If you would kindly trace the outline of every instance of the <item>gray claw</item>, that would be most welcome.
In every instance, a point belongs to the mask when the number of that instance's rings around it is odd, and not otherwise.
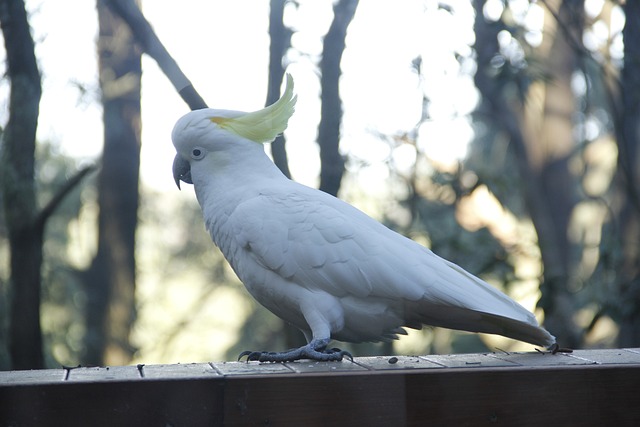
[[[319,361],[342,361],[345,356],[353,362],[353,357],[349,352],[338,349],[340,348],[325,349],[329,339],[323,339],[319,340],[313,340],[308,344],[299,348],[288,350],[283,352],[249,351],[244,351],[239,355],[238,360],[247,355],[247,361],[272,362],[289,362],[302,359],[307,359]]]

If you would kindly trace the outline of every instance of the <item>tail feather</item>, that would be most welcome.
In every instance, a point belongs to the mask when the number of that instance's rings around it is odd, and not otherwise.
[[[407,325],[421,323],[434,326],[473,332],[496,334],[548,348],[557,342],[555,337],[538,325],[495,314],[487,313],[456,306],[445,306],[424,300],[408,302],[405,311],[405,320]]]

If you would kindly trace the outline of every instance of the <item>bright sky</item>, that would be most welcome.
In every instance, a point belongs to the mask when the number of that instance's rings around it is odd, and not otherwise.
[[[437,9],[437,2],[428,0],[379,0],[361,2],[349,32],[344,56],[341,89],[345,110],[342,149],[372,163],[363,173],[374,188],[387,177],[383,161],[391,154],[388,147],[373,136],[372,130],[388,134],[411,130],[420,118],[422,89],[431,97],[431,121],[420,128],[421,141],[435,159],[446,161],[462,156],[473,131],[464,115],[474,107],[477,97],[471,77],[460,73],[460,66],[450,52],[468,53],[473,39],[473,14],[468,2],[461,0],[450,1],[456,11],[455,17]],[[211,107],[252,111],[262,107],[266,96],[268,53],[268,0],[240,0],[234,1],[184,0],[179,3],[145,1],[143,11],[168,49]],[[102,148],[102,127],[97,80],[96,50],[97,22],[95,3],[82,0],[59,2],[27,0],[37,45],[37,56],[44,77],[39,132],[39,139],[54,141],[67,155],[90,160],[97,158]],[[305,0],[298,9],[288,7],[286,22],[296,28],[288,71],[293,74],[299,99],[297,109],[287,132],[289,155],[294,178],[311,186],[316,186],[319,163],[315,138],[319,114],[319,85],[315,63],[321,52],[322,40],[332,18],[330,1]],[[152,60],[145,56],[143,64],[143,122],[142,179],[145,184],[162,191],[174,191],[170,167],[175,152],[169,139],[173,123],[188,110]],[[411,69],[411,61],[420,54],[424,57],[424,84]],[[6,122],[7,92],[5,81],[1,98],[2,122]],[[403,157],[401,149],[395,156]]]

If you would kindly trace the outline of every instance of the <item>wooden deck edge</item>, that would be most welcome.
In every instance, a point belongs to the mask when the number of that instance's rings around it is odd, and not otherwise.
[[[633,362],[640,352],[621,350],[602,350],[595,353],[556,356],[527,353],[440,356],[357,358],[352,362],[325,364],[304,361],[292,364],[214,363],[88,368],[0,373],[0,425],[66,425],[70,426],[185,425],[326,425],[391,426],[414,425],[516,425],[521,426],[640,425],[640,363]],[[508,361],[510,357],[520,362]]]
[[[430,371],[444,369],[537,369],[541,368],[584,369],[606,366],[640,366],[640,349],[606,349],[602,350],[577,350],[571,353],[552,354],[536,352],[502,352],[466,354],[408,356],[387,356],[357,357],[351,361],[346,359],[341,362],[318,362],[305,360],[287,363],[229,362],[217,362],[157,365],[147,365],[104,367],[65,367],[58,369],[23,371],[0,371],[0,388],[12,385],[43,384],[56,384],[68,382],[97,382],[130,381],[169,379],[189,379],[244,375],[255,376],[269,376],[289,374],[369,373],[373,372],[382,373],[401,371]]]

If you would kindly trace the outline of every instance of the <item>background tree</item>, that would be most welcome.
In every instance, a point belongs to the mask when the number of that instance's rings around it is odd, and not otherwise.
[[[267,97],[265,105],[271,105],[279,99],[285,70],[284,62],[287,51],[290,47],[292,31],[284,25],[283,19],[286,2],[286,0],[270,0],[269,25],[269,37],[270,41],[269,56],[269,63]],[[270,145],[272,156],[275,163],[285,176],[291,178],[285,145],[286,143],[284,135],[279,135]]]
[[[3,201],[10,246],[11,292],[9,333],[11,365],[14,369],[42,368],[44,364],[40,322],[40,298],[43,233],[46,219],[37,208],[34,175],[35,142],[41,92],[40,76],[34,53],[34,46],[23,1],[19,0],[0,1],[0,17],[7,55],[8,74],[11,81],[10,106],[10,117],[2,136],[2,156],[1,160]]]
[[[640,83],[640,46],[635,42],[640,36],[640,4],[636,2],[628,2],[624,4],[626,20],[623,31],[624,43],[624,59],[619,90],[612,89],[612,97],[621,99],[613,106],[614,122],[618,125],[617,134],[618,157],[616,176],[614,180],[611,229],[617,231],[614,235],[619,238],[620,250],[613,253],[615,270],[617,274],[617,285],[613,293],[618,299],[615,312],[620,324],[619,345],[623,347],[632,347],[640,344],[640,246],[640,178]],[[610,247],[603,246],[602,251],[604,255],[611,251]]]
[[[104,124],[104,147],[102,157],[102,165],[98,179],[98,203],[99,207],[97,252],[90,267],[84,275],[87,297],[87,323],[85,364],[91,365],[116,364],[127,364],[135,350],[129,344],[129,333],[135,318],[135,285],[136,281],[135,238],[139,200],[139,177],[141,129],[140,114],[141,53],[127,24],[112,13],[104,1],[97,1],[99,24],[98,50],[99,56],[99,78],[102,97]]]
[[[285,0],[271,0],[269,16],[269,40],[270,38],[268,80],[266,105],[271,105],[279,99],[285,71],[286,54],[291,45],[292,30],[284,25],[284,18],[285,6],[289,3]],[[281,133],[270,145],[271,153],[274,162],[286,177],[292,178],[287,156],[285,135]],[[281,328],[284,335],[285,347],[291,348],[303,346],[306,340],[298,329],[281,321]],[[259,318],[263,318],[265,313],[257,312]],[[268,347],[271,343],[267,341],[264,345]],[[240,338],[239,343],[245,341]]]
[[[381,216],[385,223],[484,278],[532,307],[539,298],[537,313],[566,346],[638,345],[638,154],[637,45],[620,41],[638,38],[638,19],[626,19],[623,34],[616,34],[614,19],[623,8],[615,2],[550,1],[528,2],[475,1],[474,44],[442,53],[475,88],[468,93],[470,100],[480,93],[478,107],[450,113],[465,116],[475,132],[466,157],[457,164],[442,164],[432,158],[433,144],[448,144],[448,135],[430,134],[431,125],[439,120],[430,71],[440,68],[440,60],[431,55],[434,38],[420,39],[417,59],[404,65],[416,73],[416,110],[422,109],[417,125],[389,135],[372,123],[368,143],[387,146],[388,188],[375,188],[376,200],[357,189],[359,173],[373,161],[348,151],[354,135],[351,112],[360,108],[339,92],[340,75],[349,73],[342,58],[350,20],[366,20],[368,8],[353,1],[333,2],[334,15],[323,20],[314,47],[305,52],[282,17],[295,20],[309,2],[272,0],[269,21],[271,39],[267,103],[278,97],[286,64],[302,60],[291,69],[295,75],[303,65],[318,73],[322,99],[318,140],[321,153],[321,188],[333,194],[338,193]],[[222,348],[232,359],[245,348],[287,348],[298,333],[282,334],[282,322],[256,304],[244,291],[204,233],[197,205],[147,188],[143,206],[138,206],[139,125],[139,55],[131,39],[155,60],[191,109],[207,106],[169,55],[132,0],[105,0],[99,3],[124,20],[132,33],[114,30],[105,43],[106,22],[102,22],[102,91],[105,96],[105,147],[103,171],[99,179],[100,237],[99,251],[86,276],[89,309],[65,262],[70,235],[64,224],[91,216],[94,189],[89,187],[81,198],[76,192],[46,229],[42,290],[46,361],[50,364],[79,362],[80,312],[91,313],[84,364],[125,363],[133,356],[146,363],[150,349],[163,360],[184,360],[179,350],[200,345],[200,358]],[[43,146],[37,159],[48,167],[35,172],[36,185],[33,216],[48,216],[75,165]],[[411,346],[375,347],[375,353],[480,351],[497,346],[509,350],[491,338],[426,329]],[[451,5],[441,2],[423,7],[424,17],[460,18],[472,7],[466,3]],[[391,78],[370,89],[380,110],[399,108],[382,100],[385,87],[399,88]],[[289,175],[286,147],[278,141],[271,147],[274,161]],[[7,217],[0,232],[0,252],[10,245],[12,220]],[[201,338],[238,330],[238,341]],[[5,178],[1,196],[4,206],[13,206]],[[177,308],[169,320],[156,317],[167,305]],[[10,125],[3,136],[3,163],[7,157]],[[309,81],[296,76],[297,90],[303,95]],[[238,304],[231,316],[219,305],[231,301]],[[630,2],[623,6],[627,17],[639,15]],[[145,317],[131,328],[136,305]],[[593,37],[605,28],[612,33],[594,44]],[[363,346],[351,351],[359,355],[369,354],[371,347]],[[342,127],[350,141],[339,150]],[[106,187],[123,178],[116,195]],[[528,18],[543,16],[534,26]],[[0,281],[8,281],[8,274],[2,271]],[[14,83],[10,66],[6,76]],[[198,338],[185,345],[190,334]],[[342,123],[343,105],[348,119]],[[136,209],[144,224],[136,222]]]
[[[135,350],[130,343],[130,333],[135,317],[136,302],[135,297],[136,271],[135,237],[138,221],[140,148],[141,127],[140,112],[141,54],[143,50],[156,60],[179,94],[191,109],[206,108],[206,104],[165,48],[133,0],[99,0],[97,4],[100,32],[98,41],[100,82],[104,112],[105,134],[102,168],[98,183],[98,201],[100,208],[98,223],[98,251],[89,269],[84,275],[87,292],[87,322],[85,364],[122,364],[128,362]]]
[[[522,184],[525,203],[537,232],[544,267],[543,278],[543,298],[540,304],[544,309],[546,324],[566,346],[578,346],[580,338],[572,319],[573,310],[570,293],[572,249],[568,239],[569,220],[576,202],[577,178],[569,171],[569,164],[576,145],[573,135],[573,117],[575,102],[571,87],[571,78],[577,67],[576,51],[571,47],[562,27],[553,20],[545,19],[545,41],[534,54],[541,59],[545,79],[536,78],[532,69],[518,50],[499,43],[499,34],[509,34],[507,24],[502,21],[490,22],[483,13],[485,1],[475,1],[478,68],[475,78],[476,84],[482,95],[481,113],[496,126],[498,132],[506,132]],[[562,2],[560,16],[574,18],[573,25],[568,29],[573,37],[581,33],[583,4],[579,2]]]
[[[67,178],[67,174],[49,194],[43,206],[39,208],[35,177],[36,132],[42,89],[26,12],[23,1],[0,1],[0,16],[7,55],[8,73],[11,83],[9,109],[10,117],[1,139],[0,171],[2,175],[0,189],[9,244],[10,272],[8,335],[10,367],[14,369],[35,369],[44,367],[44,357],[41,322],[41,301],[43,250],[45,227],[51,217],[69,193],[93,170],[93,166],[87,166]]]
[[[477,120],[492,130],[475,141],[467,166],[473,169],[507,207],[516,211],[521,209],[513,204],[513,190],[522,189],[524,216],[529,216],[535,228],[543,266],[540,307],[544,309],[545,324],[565,344],[578,347],[585,345],[588,335],[603,317],[615,318],[620,315],[610,309],[624,293],[605,291],[627,283],[632,283],[638,272],[634,249],[629,245],[618,246],[629,234],[622,231],[621,205],[615,200],[624,200],[637,189],[637,184],[623,176],[628,169],[625,143],[620,126],[634,110],[635,100],[620,108],[622,102],[617,85],[619,66],[610,56],[615,34],[601,46],[588,47],[583,44],[585,30],[591,33],[593,24],[604,24],[613,5],[605,4],[597,16],[585,16],[585,6],[583,1],[545,1],[539,6],[545,11],[542,43],[529,43],[523,22],[506,6],[499,18],[488,18],[485,1],[476,1],[475,46],[478,64],[475,81],[483,98],[476,114]],[[596,180],[607,183],[607,165],[604,157],[595,158],[593,153],[611,149],[614,138],[618,145],[618,178],[612,181],[614,187],[625,181],[622,199],[618,199],[620,190],[595,185]],[[507,191],[498,175],[505,172],[517,174],[518,185]],[[507,156],[499,163],[491,156],[504,137],[508,142]],[[627,314],[633,311],[637,300],[623,296]],[[637,218],[637,211],[633,208],[627,211],[627,218]],[[625,33],[633,23],[633,19],[626,21]],[[578,313],[583,313],[582,321],[577,325]],[[594,245],[600,249],[594,254]]]
[[[319,189],[335,196],[338,194],[344,170],[344,160],[339,152],[340,130],[342,115],[342,103],[340,97],[339,84],[341,73],[341,61],[345,46],[345,40],[348,27],[354,16],[358,5],[358,0],[340,0],[334,4],[334,16],[330,27],[324,39],[322,57],[320,64],[321,102],[321,117],[318,129],[318,142],[320,149],[321,168]]]

